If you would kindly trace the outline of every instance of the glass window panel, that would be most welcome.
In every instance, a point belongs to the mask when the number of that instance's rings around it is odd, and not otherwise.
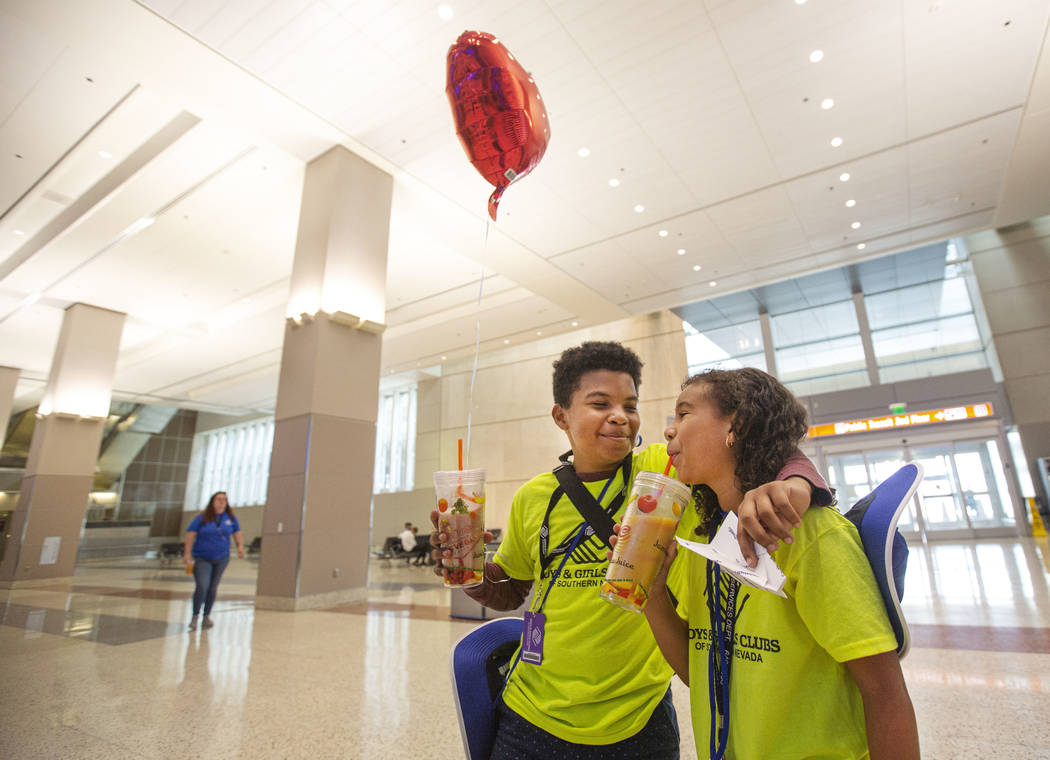
[[[760,359],[763,370],[765,365],[760,321],[755,320],[734,325],[697,332],[691,329],[687,331],[686,342],[687,360],[691,374],[709,368],[737,368],[743,366],[760,366],[754,362]]]
[[[952,278],[866,296],[865,303],[870,327],[873,331],[904,324],[938,320],[945,317],[972,313],[972,305],[963,278]]]
[[[962,500],[956,489],[949,446],[933,446],[912,449],[912,458],[923,467],[924,477],[918,488],[918,492],[927,529],[934,531],[941,529],[956,529],[969,527],[963,511]]]
[[[836,488],[837,506],[841,512],[845,512],[862,497],[868,493],[871,489],[863,455],[859,454],[848,454],[836,456],[828,456],[826,460],[829,478],[829,484]]]
[[[770,317],[774,345],[778,347],[787,347],[805,344],[811,345],[818,342],[860,333],[853,302],[849,300],[773,316]]]
[[[919,361],[887,367],[879,367],[879,373],[880,383],[891,383],[921,378],[968,371],[986,368],[988,364],[986,355],[982,352]]]
[[[406,434],[406,463],[404,485],[404,490],[414,490],[415,447],[417,406],[417,392],[414,387],[410,394],[410,400],[408,414],[408,422]]]

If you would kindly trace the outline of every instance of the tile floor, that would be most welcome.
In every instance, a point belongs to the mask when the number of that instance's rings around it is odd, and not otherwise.
[[[234,560],[223,580],[210,631],[187,632],[192,581],[178,566],[163,567],[155,560],[85,562],[76,572],[71,592],[63,583],[0,593],[0,758],[310,758],[458,758],[463,757],[446,670],[449,646],[477,622],[448,619],[450,594],[428,570],[372,560],[369,602],[319,611],[292,613],[253,609],[256,562]],[[913,649],[903,664],[918,717],[924,758],[1050,758],[1050,550],[1045,538],[931,544],[912,548],[904,605],[914,636]],[[695,760],[685,687],[674,681],[682,724],[682,760]]]

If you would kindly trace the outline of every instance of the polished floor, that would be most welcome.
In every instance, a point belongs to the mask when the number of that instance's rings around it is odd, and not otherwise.
[[[166,568],[156,560],[94,561],[79,566],[73,582],[0,593],[0,758],[310,758],[463,758],[447,673],[448,647],[477,622],[448,619],[450,596],[428,569],[372,559],[368,602],[318,611],[290,613],[253,609],[256,562],[234,560],[222,582],[211,631],[187,632],[192,581],[177,564]],[[904,604],[915,642],[903,666],[917,713],[924,758],[1050,758],[1050,549],[1045,538],[932,544],[912,547]],[[685,687],[674,681],[681,723],[683,760],[695,760]]]

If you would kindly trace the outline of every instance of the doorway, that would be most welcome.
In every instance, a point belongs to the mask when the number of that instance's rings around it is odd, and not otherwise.
[[[897,441],[897,446],[879,446],[873,442],[870,446],[849,451],[834,445],[835,450],[823,452],[829,485],[837,489],[839,507],[843,512],[909,461],[919,463],[924,471],[924,477],[916,493],[899,520],[898,527],[907,538],[934,539],[956,539],[1011,536],[1018,535],[1012,492],[1004,467],[1005,450],[1002,435],[956,440]]]

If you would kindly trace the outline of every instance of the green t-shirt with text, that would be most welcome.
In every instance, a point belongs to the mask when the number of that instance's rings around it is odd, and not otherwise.
[[[538,727],[568,742],[593,745],[611,744],[634,735],[644,727],[668,687],[672,671],[660,653],[644,615],[620,609],[598,596],[608,565],[605,546],[595,535],[579,541],[541,610],[546,617],[542,665],[519,661],[502,695],[508,707]],[[504,538],[494,560],[513,578],[533,581],[533,610],[543,597],[563,556],[557,555],[541,573],[540,530],[558,479],[551,473],[544,473],[527,482],[515,493]],[[569,545],[581,529],[583,518],[568,498],[563,496],[550,513],[548,553]],[[664,444],[654,444],[634,455],[630,480],[641,470],[663,472],[668,460]],[[616,474],[601,502],[606,506],[631,483],[623,484],[622,470]],[[686,507],[678,534],[696,524],[691,505]],[[597,499],[606,480],[583,483]],[[676,580],[680,563],[674,563],[668,585],[677,593]],[[614,517],[618,522],[625,509],[626,498]]]
[[[791,545],[781,545],[772,556],[786,576],[785,598],[743,584],[738,590],[735,612],[734,650],[730,681],[730,720],[726,760],[822,758],[829,759],[868,758],[863,703],[845,661],[895,650],[896,642],[875,580],[855,527],[834,509],[811,509],[806,513]],[[698,757],[708,756],[710,735],[709,654],[713,633],[708,601],[708,560],[682,548],[678,558],[689,587],[678,608],[689,624],[689,665],[691,710]],[[720,606],[723,621],[725,617],[727,575],[723,573]]]

